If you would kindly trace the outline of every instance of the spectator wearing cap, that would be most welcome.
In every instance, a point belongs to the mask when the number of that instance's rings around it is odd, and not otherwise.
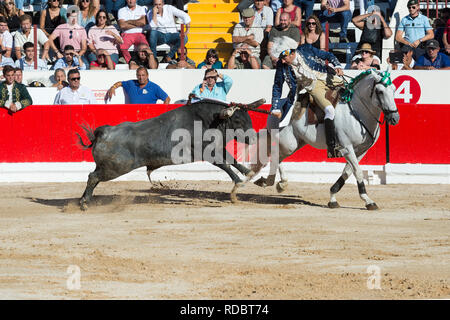
[[[348,25],[352,17],[352,13],[350,9],[350,0],[321,0],[321,8],[322,12],[320,13],[319,18],[322,24],[322,29],[326,31],[326,22],[336,22],[340,23],[340,31],[339,35],[340,39],[340,42],[348,43],[347,33]]]
[[[405,45],[400,50],[400,51],[395,50],[390,52],[401,52],[402,54],[402,63],[393,63],[391,62],[389,57],[387,58],[387,62],[392,65],[392,70],[413,70],[415,63],[415,61],[413,57],[414,50],[411,46]]]
[[[191,93],[197,97],[213,99],[219,100],[226,101],[226,96],[232,87],[233,81],[230,77],[224,74],[220,74],[216,69],[211,68],[206,70],[204,75],[203,82],[195,87],[194,88]],[[218,77],[223,81],[217,82]]]
[[[0,48],[4,57],[11,57],[12,50],[13,44],[13,37],[9,31],[8,32],[8,27],[6,19],[4,16],[0,16]]]
[[[352,19],[352,23],[359,29],[363,31],[362,32],[358,46],[358,50],[363,43],[370,43],[372,47],[376,52],[376,55],[381,58],[382,50],[382,45],[383,39],[389,39],[393,33],[391,29],[387,24],[381,11],[379,7],[375,6],[370,6],[367,13],[356,16]]]
[[[33,103],[32,99],[27,90],[25,85],[15,82],[15,71],[14,67],[8,66],[3,67],[3,74],[5,81],[0,84],[0,106],[5,107],[13,113],[25,108]]]
[[[98,51],[97,49],[97,59],[91,62],[90,65],[90,69],[93,70],[114,70],[116,65],[114,61],[112,59],[110,55],[107,50],[103,49],[99,49]]]
[[[419,57],[413,69],[426,70],[434,70],[438,69],[443,70],[450,70],[450,58],[445,54],[439,52],[440,49],[438,41],[431,39],[426,44],[426,53]]]
[[[247,52],[255,59],[259,67],[261,63],[259,56],[261,50],[260,45],[263,40],[264,36],[262,28],[254,23],[255,17],[255,11],[251,8],[247,8],[242,11],[243,22],[237,24],[234,28],[232,37],[233,47],[236,53],[242,49]],[[254,66],[254,63],[251,64]]]
[[[86,65],[84,61],[80,57],[72,45],[66,45],[64,49],[64,53],[63,57],[57,60],[55,64],[52,68],[53,69],[63,68],[64,70],[77,69],[82,70],[86,70]]]
[[[379,70],[380,68],[381,61],[379,57],[375,55],[376,51],[372,49],[371,45],[368,43],[363,43],[361,47],[361,48],[356,51],[357,54],[352,58],[352,62],[351,69],[358,69],[356,64],[354,60],[359,59],[361,59],[363,66],[362,70],[367,70],[371,68],[375,68],[375,69]]]
[[[402,18],[395,36],[395,40],[401,45],[408,45],[414,48],[414,58],[416,59],[425,53],[424,46],[427,40],[430,40],[434,38],[434,33],[429,21],[428,18],[420,13],[419,0],[408,0],[407,6],[410,14]]]
[[[94,95],[91,89],[87,87],[80,84],[81,79],[79,70],[73,69],[69,71],[67,76],[69,81],[69,86],[61,89],[55,97],[54,102],[55,105],[63,105],[86,104],[96,104],[96,100]]]
[[[122,31],[121,37],[122,35],[123,43],[119,46],[123,56],[127,63],[129,63],[131,56],[128,50],[132,45],[136,45],[140,43],[148,43],[143,33],[143,28],[146,23],[146,11],[145,7],[137,5],[135,0],[126,0],[127,5],[118,11],[118,20],[119,26]]]
[[[221,61],[219,60],[217,52],[215,49],[209,49],[206,54],[205,60],[198,65],[197,68],[200,69],[212,69],[210,68],[217,69],[222,69],[223,65]]]
[[[129,69],[132,70],[138,69],[140,67],[144,67],[148,69],[157,69],[158,67],[158,62],[156,58],[154,56],[147,43],[140,43],[135,47],[136,49],[133,53],[131,58],[129,62]]]
[[[17,60],[16,59],[15,66],[18,68],[25,71],[38,70],[48,70],[48,68],[47,63],[43,60],[38,58],[37,61],[37,67],[35,70],[35,64],[34,60],[35,56],[34,51],[34,44],[30,42],[26,42],[23,47],[23,48],[25,55],[21,58]]]
[[[130,104],[155,104],[159,100],[163,101],[165,105],[170,103],[170,98],[164,90],[162,90],[160,86],[148,80],[148,72],[147,68],[143,67],[139,67],[136,71],[137,80],[120,81],[115,83],[107,92],[105,96],[105,101],[110,100],[115,93],[115,90],[122,86],[125,93],[128,98]]]
[[[185,37],[184,41],[187,42],[187,35],[189,32],[191,19],[187,13],[171,5],[164,4],[164,0],[154,0],[153,3],[154,4],[153,9],[148,12],[147,16],[151,29],[149,40],[150,48],[155,56],[157,55],[156,48],[158,45],[165,44],[169,45],[170,49],[165,60],[167,62],[174,58],[175,54],[180,46],[181,45],[180,36],[175,23],[175,18],[181,19],[186,26]]]
[[[67,45],[71,45],[78,56],[83,58],[85,64],[89,64],[87,58],[84,58],[87,48],[87,34],[84,28],[78,24],[79,10],[78,6],[70,6],[67,10],[67,23],[59,25],[52,33],[49,38],[51,48],[56,52],[58,59],[63,58],[63,55],[61,51],[65,49]],[[54,40],[58,38],[60,43],[60,48],[56,48]]]
[[[14,42],[16,58],[19,59],[24,55],[23,46],[26,42],[30,42],[34,44],[35,41],[34,36],[34,32],[32,32],[32,18],[28,14],[24,14],[24,15],[20,17],[20,22],[21,28],[15,33],[14,38]],[[47,37],[41,29],[37,29],[37,46],[38,58],[42,51],[42,59],[45,60],[48,58],[48,54],[50,43]]]

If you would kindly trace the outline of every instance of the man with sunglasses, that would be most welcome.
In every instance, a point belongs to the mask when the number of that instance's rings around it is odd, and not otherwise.
[[[64,52],[63,57],[57,60],[55,64],[51,69],[54,70],[61,68],[65,70],[77,69],[82,70],[87,70],[86,65],[84,61],[80,58],[79,54],[75,51],[73,46],[71,45],[66,45],[64,48]]]
[[[224,74],[219,74],[216,69],[211,68],[206,70],[204,77],[203,82],[194,88],[191,93],[200,98],[206,98],[219,100],[226,101],[226,96],[232,87],[233,81],[230,77]],[[218,77],[223,81],[217,83]]]
[[[401,46],[408,45],[414,48],[414,59],[416,59],[425,53],[425,49],[424,49],[426,41],[434,38],[434,33],[429,21],[428,18],[420,13],[419,0],[408,0],[407,6],[410,14],[402,18],[395,36],[395,39]]]
[[[54,100],[54,105],[64,105],[95,104],[97,103],[94,95],[92,91],[88,87],[80,85],[80,81],[81,79],[79,70],[73,69],[68,72],[68,78],[69,86],[62,89],[58,92]]]
[[[420,56],[415,65],[413,69],[426,70],[437,70],[435,69],[444,70],[450,70],[450,58],[446,54],[439,52],[440,48],[439,43],[437,40],[432,39],[427,42],[426,47],[426,54]]]

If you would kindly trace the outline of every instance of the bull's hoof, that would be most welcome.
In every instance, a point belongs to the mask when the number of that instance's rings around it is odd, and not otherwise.
[[[255,175],[256,173],[252,170],[250,170],[246,175],[246,181],[248,181],[252,179]]]
[[[266,179],[262,177],[259,178],[259,179],[254,182],[254,184],[260,187],[264,187],[263,188],[267,186],[266,181]]]
[[[277,183],[276,188],[278,193],[282,193],[283,192],[287,189],[288,185],[288,182],[287,181],[283,182],[285,181],[281,181]]]
[[[270,175],[266,178],[266,182],[267,186],[273,186],[275,181],[275,175]]]
[[[80,202],[80,209],[83,211],[87,211],[88,209],[88,207],[86,201],[82,200]]]
[[[239,200],[237,198],[237,189],[242,186],[243,186],[243,183],[236,183],[233,188],[230,194],[230,199],[232,203],[238,203]]]
[[[329,202],[328,204],[328,207],[331,209],[340,208],[340,206],[337,201],[333,202]]]
[[[367,205],[366,206],[367,210],[372,210],[370,211],[375,210],[379,210],[379,207],[375,204],[377,203],[371,203]]]

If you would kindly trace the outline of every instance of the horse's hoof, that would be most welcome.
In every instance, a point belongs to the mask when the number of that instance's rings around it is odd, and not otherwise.
[[[275,175],[269,175],[266,179],[266,185],[269,186],[273,186],[275,181]]]
[[[339,206],[338,202],[329,202],[328,205],[328,207],[332,209],[339,208],[340,208],[340,204]]]
[[[287,189],[288,183],[286,182],[281,181],[277,183],[276,188],[278,193],[282,193],[283,192]]]
[[[267,186],[266,181],[266,179],[262,177],[260,178],[254,182],[254,184],[260,187],[265,187]]]
[[[377,203],[371,203],[367,205],[366,206],[367,210],[379,210],[379,207],[375,204]]]

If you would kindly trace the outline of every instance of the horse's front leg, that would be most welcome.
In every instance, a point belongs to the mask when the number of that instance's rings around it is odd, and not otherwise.
[[[359,165],[359,161],[365,154],[357,158],[352,147],[348,147],[350,148],[346,148],[348,152],[345,153],[344,156],[350,166],[355,177],[357,181],[358,190],[360,198],[365,201],[365,205],[368,210],[376,210],[379,208],[374,201],[370,199],[366,192],[365,185],[363,179],[363,173]],[[343,183],[338,180],[337,182],[339,188],[339,183]],[[336,189],[339,190],[340,188]]]

